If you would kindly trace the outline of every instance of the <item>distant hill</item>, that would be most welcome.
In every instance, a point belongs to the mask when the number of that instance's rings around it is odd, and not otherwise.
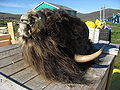
[[[79,13],[78,12],[77,17],[81,18],[81,20],[87,21],[88,20],[95,21],[95,19],[99,19],[100,15],[100,11],[98,11],[94,12],[85,14]],[[105,12],[106,16],[105,14],[105,18],[111,17],[113,14],[114,13],[120,13],[120,10],[116,9],[106,9]]]
[[[6,22],[15,21],[19,21],[21,14],[12,14],[0,12],[0,22]]]
[[[15,21],[19,21],[21,16],[21,14],[13,14],[0,12],[0,22],[4,22]],[[95,19],[99,19],[100,13],[100,11],[97,11],[95,12],[83,14],[84,13],[78,13],[77,16],[78,17],[85,21],[89,20],[94,21]],[[106,14],[105,17],[107,18],[112,16],[114,12],[115,13],[120,13],[120,10],[116,9],[107,9],[105,10]]]

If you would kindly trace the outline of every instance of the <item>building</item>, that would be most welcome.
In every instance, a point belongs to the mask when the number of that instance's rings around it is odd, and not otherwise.
[[[120,13],[113,13],[113,16],[108,18],[108,19],[105,20],[108,21],[115,23],[120,23]]]
[[[39,4],[34,8],[32,9],[39,10],[46,8],[47,8],[51,10],[63,9],[64,10],[70,15],[76,15],[77,13],[78,12],[68,7],[61,5],[56,5],[58,4],[49,3],[44,1]]]
[[[115,23],[120,23],[120,13],[114,13],[113,15],[112,22]]]

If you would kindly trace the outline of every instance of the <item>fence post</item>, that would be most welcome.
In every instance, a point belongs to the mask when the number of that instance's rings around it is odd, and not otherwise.
[[[13,27],[13,23],[11,22],[7,22],[8,30],[8,31],[11,36],[11,43],[14,44],[16,43],[14,33]]]

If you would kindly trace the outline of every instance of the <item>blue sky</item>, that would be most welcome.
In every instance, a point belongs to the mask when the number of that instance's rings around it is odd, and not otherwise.
[[[45,0],[43,1],[49,2],[53,3],[67,6],[74,9],[75,10],[76,10],[81,13],[89,13],[91,12],[98,11],[104,4],[106,7],[107,8],[120,9],[120,0]],[[22,14],[33,8],[41,2],[44,0],[1,0],[0,1],[0,12],[11,13],[18,14]]]

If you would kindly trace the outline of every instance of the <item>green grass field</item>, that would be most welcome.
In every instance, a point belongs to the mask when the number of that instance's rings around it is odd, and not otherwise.
[[[116,24],[117,23],[112,23],[108,22],[108,23],[110,26],[111,29],[112,27],[112,43],[119,43],[120,45],[120,23]]]
[[[120,90],[120,73],[114,73],[111,81],[110,90]]]

